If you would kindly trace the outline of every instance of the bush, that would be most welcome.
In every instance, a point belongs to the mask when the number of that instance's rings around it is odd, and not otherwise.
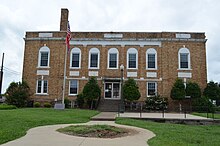
[[[82,108],[84,104],[85,103],[84,98],[82,93],[81,93],[77,95],[77,97],[76,101],[79,108]]]
[[[0,105],[0,110],[7,110],[12,109],[16,109],[17,107],[13,105],[1,104]]]
[[[70,104],[72,102],[67,98],[64,99],[65,108],[70,108]]]
[[[215,100],[219,100],[220,98],[220,86],[219,88],[218,83],[213,83],[215,82],[211,81],[207,84],[207,86],[204,90],[203,95],[209,98],[210,99]]]
[[[38,108],[39,107],[42,105],[38,102],[34,102],[34,107]]]
[[[214,112],[215,107],[209,99],[208,97],[202,96],[201,98],[193,99],[192,103],[193,107],[192,106],[193,110],[193,111],[200,112]]]
[[[129,100],[127,101],[131,101],[138,100],[140,97],[140,93],[138,89],[138,87],[134,79],[129,78],[125,83],[123,86],[122,91],[123,89],[123,95],[124,99]]]
[[[200,98],[201,96],[201,90],[198,84],[194,82],[189,82],[188,84],[187,82],[186,89],[186,96],[190,96],[192,99],[196,98]]]
[[[45,102],[44,105],[45,108],[51,108],[52,107],[51,103],[47,102]]]
[[[86,104],[87,102],[90,106],[90,109],[93,109],[94,101],[94,100],[98,99],[101,95],[101,90],[99,86],[95,77],[91,77],[85,86],[84,86],[83,90],[82,94],[83,92],[83,97],[87,100]]]
[[[167,109],[168,103],[167,98],[163,98],[159,96],[154,96],[156,97],[147,97],[146,104],[146,109],[151,110],[160,110]]]
[[[176,81],[173,86],[171,92],[171,98],[175,100],[180,100],[184,99],[186,95],[184,83],[183,83],[182,79],[176,79]]]
[[[17,107],[25,107],[27,104],[28,99],[30,95],[30,91],[29,87],[26,82],[22,81],[23,82],[12,82],[9,86],[6,91],[6,103],[10,104],[11,105],[15,105]]]

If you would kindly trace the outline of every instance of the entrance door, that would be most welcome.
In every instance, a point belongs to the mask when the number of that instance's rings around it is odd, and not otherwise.
[[[120,83],[118,82],[106,82],[105,85],[105,99],[120,99]]]

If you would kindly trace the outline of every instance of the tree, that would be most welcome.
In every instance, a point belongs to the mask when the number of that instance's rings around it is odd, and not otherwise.
[[[184,99],[186,95],[184,83],[183,83],[182,79],[176,79],[176,80],[173,87],[172,86],[171,94],[171,98],[175,100],[180,100]]]
[[[215,82],[211,81],[207,84],[207,86],[204,90],[203,95],[207,97],[212,100],[219,100],[220,98],[220,86],[219,88],[218,83],[213,83]]]
[[[92,104],[90,106],[91,109],[93,109],[93,104],[94,100],[100,97],[101,95],[101,90],[99,86],[95,77],[91,77],[85,86],[84,86],[82,94],[83,94],[83,96],[88,102],[88,103]]]
[[[140,97],[140,93],[137,85],[134,79],[129,78],[125,83],[125,85],[124,83],[122,90],[123,88],[123,95],[124,99],[128,99],[126,100],[131,101],[138,100]]]
[[[25,107],[27,104],[28,98],[29,100],[30,93],[30,89],[28,85],[25,81],[21,81],[23,82],[12,82],[9,86],[6,91],[6,103],[13,105],[15,105],[17,107]]]
[[[201,96],[201,90],[199,86],[196,82],[190,82],[186,84],[186,96],[189,96],[193,99],[202,97]]]

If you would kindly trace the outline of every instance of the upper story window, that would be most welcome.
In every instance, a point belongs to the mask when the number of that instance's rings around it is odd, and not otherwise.
[[[118,67],[118,54],[119,54],[117,49],[116,48],[112,48],[108,50],[108,68],[111,69],[117,69]]]
[[[178,53],[178,58],[179,62],[178,60],[179,64],[179,69],[191,69],[190,64],[190,51],[186,48],[181,48]]]
[[[146,62],[147,64],[146,65],[147,69],[157,69],[157,51],[153,48],[151,48],[147,50],[146,53]]]
[[[38,62],[38,67],[49,67],[50,53],[50,49],[46,46],[44,46],[39,49]]]
[[[138,67],[138,53],[137,49],[133,48],[129,48],[131,49],[128,49],[127,54],[127,65],[128,69],[137,69]]]
[[[70,68],[80,68],[81,66],[81,50],[78,48],[74,48],[71,50],[70,57]]]
[[[95,48],[91,48],[89,52],[89,69],[99,69],[100,56],[100,52],[99,49]]]

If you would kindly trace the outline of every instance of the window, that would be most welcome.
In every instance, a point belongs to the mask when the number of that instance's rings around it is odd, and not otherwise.
[[[38,67],[49,67],[49,63],[50,53],[50,49],[48,47],[44,46],[45,47],[41,47],[39,51],[38,62]]]
[[[99,69],[99,61],[100,53],[98,49],[96,48],[92,48],[91,50],[90,48],[89,55],[89,68],[92,69]]]
[[[72,49],[70,55],[71,53],[70,59],[71,57],[70,62],[70,68],[80,68],[81,66],[81,50],[78,48],[74,48]]]
[[[77,95],[78,91],[78,81],[76,80],[70,80],[69,85],[69,95]]]
[[[186,48],[181,48],[178,53],[179,67],[179,69],[190,69],[190,53],[188,49]]]
[[[47,94],[48,92],[48,81],[46,80],[38,80],[37,83],[37,93],[40,94]]]
[[[157,53],[155,49],[153,48],[151,48],[147,50],[146,53],[146,60],[147,66],[146,64],[147,69],[157,69]]]
[[[147,82],[147,96],[153,96],[157,95],[157,83],[155,82]]]
[[[130,48],[129,50],[128,48],[127,55],[127,63],[128,69],[137,69],[138,67],[138,51],[134,48]]]
[[[117,69],[118,67],[118,50],[115,48],[111,48],[110,50],[109,48],[108,55],[108,68],[111,69]]]

